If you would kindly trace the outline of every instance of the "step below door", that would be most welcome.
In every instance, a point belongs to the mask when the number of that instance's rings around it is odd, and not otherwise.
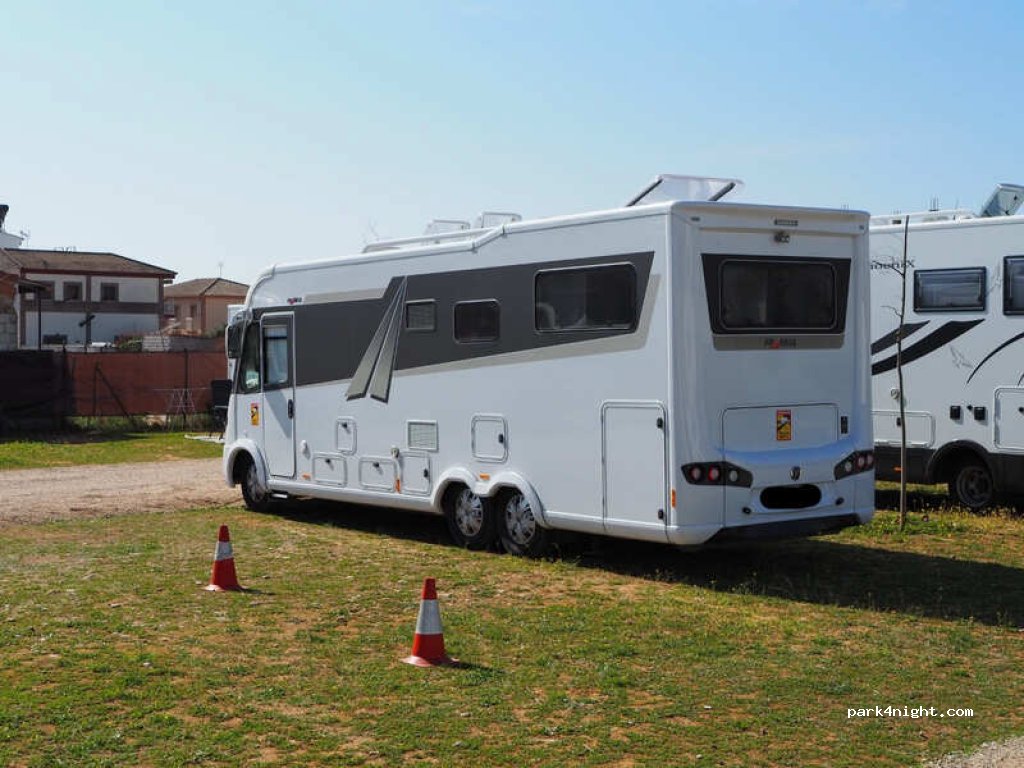
[[[666,452],[667,448],[665,411],[661,403],[620,401],[603,403],[601,414],[602,436],[604,520],[606,528],[619,524],[665,529],[667,515]]]

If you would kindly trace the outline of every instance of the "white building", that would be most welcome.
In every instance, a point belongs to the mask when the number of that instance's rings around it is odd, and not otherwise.
[[[111,253],[26,249],[0,246],[0,272],[18,284],[13,300],[17,319],[18,346],[29,349],[48,345],[86,345],[99,342],[114,342],[118,337],[136,335],[157,330],[160,326],[164,300],[163,289],[176,275],[173,271]]]

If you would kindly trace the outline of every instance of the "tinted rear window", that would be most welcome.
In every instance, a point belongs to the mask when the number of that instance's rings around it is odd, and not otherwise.
[[[831,330],[837,326],[837,303],[836,272],[830,263],[727,260],[721,264],[720,320],[722,327],[729,331],[759,331],[768,329],[789,330]]]

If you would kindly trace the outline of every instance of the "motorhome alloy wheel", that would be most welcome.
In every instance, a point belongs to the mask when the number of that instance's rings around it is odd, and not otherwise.
[[[505,509],[506,528],[511,539],[519,545],[527,545],[535,533],[536,523],[528,502],[522,494],[516,494],[508,499]]]
[[[462,490],[456,498],[454,514],[455,523],[461,533],[467,538],[471,538],[479,534],[484,522],[484,508],[482,499],[467,488]]]
[[[547,549],[547,531],[538,524],[529,502],[520,491],[511,491],[504,498],[502,508],[502,518],[501,539],[506,550],[515,555],[539,556]]]
[[[459,486],[447,492],[444,503],[444,512],[449,531],[456,544],[475,550],[487,549],[496,542],[498,524],[493,500],[480,496],[464,486]]]

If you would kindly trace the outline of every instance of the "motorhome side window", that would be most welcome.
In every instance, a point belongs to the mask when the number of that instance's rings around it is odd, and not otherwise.
[[[248,326],[243,339],[241,360],[239,365],[238,384],[239,391],[243,393],[258,392],[260,388],[259,325],[254,323]]]
[[[535,329],[545,333],[549,331],[627,329],[634,327],[636,311],[636,272],[630,263],[604,266],[540,271],[535,277]]]
[[[456,341],[464,343],[494,341],[499,337],[500,315],[499,302],[492,300],[462,302],[456,303],[454,307],[454,336]]]
[[[264,325],[263,330],[264,389],[272,389],[281,388],[290,384],[290,355],[287,325]]]
[[[757,332],[769,329],[801,331],[818,331],[837,330],[837,305],[836,272],[831,263],[730,259],[722,261],[720,269],[720,325],[728,332]]]
[[[1024,314],[1024,256],[1009,256],[1004,259],[1004,313],[1010,315]]]
[[[436,327],[436,302],[431,300],[408,301],[405,306],[405,329],[411,331],[434,331]]]
[[[918,312],[941,311],[985,311],[986,268],[963,268],[958,269],[917,270],[914,275],[914,310]]]

